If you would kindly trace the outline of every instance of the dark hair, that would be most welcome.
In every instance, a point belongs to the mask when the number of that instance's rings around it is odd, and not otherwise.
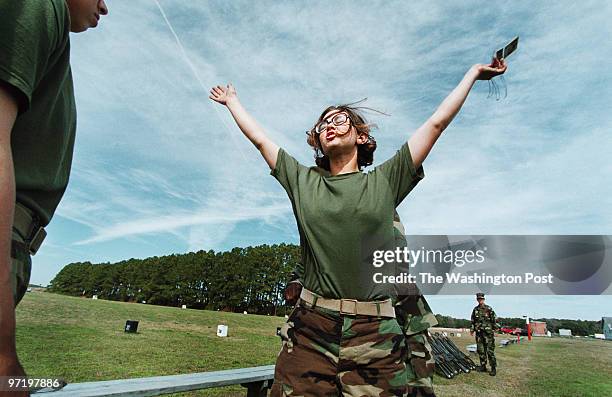
[[[372,164],[374,152],[377,146],[375,139],[370,133],[371,130],[377,128],[376,124],[369,124],[363,115],[361,110],[371,110],[383,114],[387,114],[368,107],[353,106],[366,100],[367,98],[363,99],[353,103],[329,106],[323,111],[314,125],[307,133],[307,143],[315,150],[315,161],[317,166],[330,172],[330,157],[323,153],[319,138],[319,134],[316,133],[315,129],[317,124],[322,121],[324,116],[329,112],[333,110],[338,110],[346,112],[348,114],[351,124],[356,130],[358,135],[362,134],[366,134],[368,139],[365,143],[358,145],[358,157],[357,161],[359,170]]]

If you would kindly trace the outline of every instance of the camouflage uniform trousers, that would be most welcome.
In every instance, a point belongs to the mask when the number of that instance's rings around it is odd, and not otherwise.
[[[428,329],[438,324],[438,323],[423,295],[403,297],[396,305],[396,313],[398,321],[404,332],[408,349],[407,362],[407,397],[435,397],[433,385],[433,377],[435,370],[435,363],[431,346],[428,339]]]
[[[32,262],[25,241],[14,228],[12,232],[11,253],[11,275],[10,277],[15,307],[21,301],[27,290],[30,279]]]
[[[477,350],[479,357],[481,365],[485,366],[487,362],[487,357],[491,367],[496,367],[495,346],[495,340],[493,332],[477,331],[475,335],[476,342],[477,346]]]
[[[405,340],[402,330],[394,318],[367,316],[351,316],[320,308],[312,308],[303,302],[298,304],[281,330],[283,345],[276,362],[274,381],[270,396],[376,396],[404,396],[406,392],[406,367],[405,363],[406,349]]]

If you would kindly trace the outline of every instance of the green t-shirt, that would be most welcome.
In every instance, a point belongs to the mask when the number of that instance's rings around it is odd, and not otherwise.
[[[67,186],[72,159],[76,127],[76,112],[71,71],[69,60],[70,45],[69,38],[69,13],[65,0],[30,0],[4,1],[0,2],[0,80],[15,88],[19,98],[19,113],[12,130],[11,143],[15,171],[17,200],[37,213],[44,225],[49,222]]]
[[[377,268],[373,267],[373,253],[377,250],[393,250],[397,245],[393,222],[395,209],[424,176],[422,168],[415,169],[407,142],[393,157],[369,172],[356,172],[332,176],[316,167],[309,168],[300,164],[281,148],[279,152],[275,169],[271,173],[283,186],[291,200],[299,231],[304,270],[303,279],[304,287],[327,298],[349,298],[363,301],[383,299],[393,296],[395,290],[392,284],[378,284],[373,281],[374,272],[394,276],[398,270],[392,264]]]

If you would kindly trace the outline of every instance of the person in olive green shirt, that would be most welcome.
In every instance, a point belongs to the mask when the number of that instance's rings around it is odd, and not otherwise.
[[[471,67],[462,80],[427,121],[404,143],[394,156],[367,173],[361,169],[372,164],[376,141],[369,135],[370,127],[357,109],[349,105],[331,106],[323,111],[309,134],[309,144],[314,148],[318,167],[305,167],[268,137],[264,131],[240,103],[235,88],[231,85],[213,87],[210,92],[211,99],[227,107],[239,128],[260,152],[275,177],[288,194],[298,226],[304,271],[300,302],[281,331],[284,346],[278,357],[271,395],[329,395],[339,393],[345,395],[404,395],[406,391],[405,343],[402,331],[389,304],[394,292],[393,286],[377,284],[372,281],[372,254],[377,250],[393,249],[395,241],[393,219],[394,210],[424,176],[421,165],[436,141],[458,112],[475,82],[491,78],[506,71],[504,60],[494,59],[490,65],[478,64]],[[329,173],[321,173],[316,168],[324,168]]]
[[[406,287],[398,288],[396,301],[394,305],[397,321],[403,330],[409,353],[405,358],[407,377],[407,390],[409,396],[435,397],[433,382],[433,377],[435,370],[435,362],[432,349],[427,337],[430,328],[436,326],[438,322],[425,297],[420,292],[417,286],[413,285],[410,289]],[[298,303],[302,288],[301,279],[303,272],[303,265],[298,262],[288,281],[284,294],[287,304],[294,306]],[[407,247],[408,245],[405,234],[405,229],[396,210],[394,214],[394,230],[397,247]],[[409,273],[409,264],[404,264],[398,271]]]
[[[2,0],[0,4],[0,376],[25,374],[15,351],[15,316],[14,309],[27,289],[31,268],[30,253],[36,250],[44,237],[44,228],[50,221],[68,184],[76,127],[76,111],[70,63],[70,45],[69,32],[82,32],[97,25],[101,15],[109,13],[104,0]]]

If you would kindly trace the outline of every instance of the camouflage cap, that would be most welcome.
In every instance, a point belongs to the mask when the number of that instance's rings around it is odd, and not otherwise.
[[[476,299],[482,299],[480,298],[484,299],[485,297],[484,293],[477,293],[476,295]]]

